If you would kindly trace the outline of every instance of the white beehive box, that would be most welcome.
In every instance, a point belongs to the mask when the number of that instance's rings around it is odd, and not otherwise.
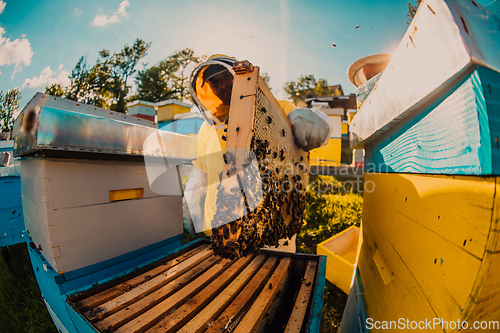
[[[23,205],[26,227],[32,241],[55,270],[60,274],[96,264],[146,247],[182,234],[182,201],[179,180],[176,176],[170,184],[178,189],[169,191],[171,195],[151,190],[152,179],[148,179],[145,160],[156,159],[163,162],[165,157],[177,161],[194,159],[196,150],[196,140],[189,137],[157,130],[153,124],[114,112],[55,98],[47,95],[37,94],[24,109],[15,124],[16,140],[14,150],[16,155],[24,157],[21,163],[21,170]],[[145,141],[156,138],[161,144],[145,146]],[[155,175],[160,176],[162,170],[154,170]]]

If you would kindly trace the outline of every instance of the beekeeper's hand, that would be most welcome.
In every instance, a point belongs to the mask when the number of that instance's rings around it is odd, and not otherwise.
[[[203,199],[205,197],[207,190],[207,175],[197,168],[193,167],[192,175],[186,183],[186,187],[184,193],[185,197],[185,201],[188,207],[191,219],[187,218],[186,224],[186,229],[192,234],[202,231],[203,217],[203,213],[204,207],[202,207]]]
[[[328,117],[323,113],[315,109],[301,108],[292,111],[287,115],[292,125],[292,129],[296,145],[303,149],[305,151],[309,151],[327,144],[330,138],[332,130]]]

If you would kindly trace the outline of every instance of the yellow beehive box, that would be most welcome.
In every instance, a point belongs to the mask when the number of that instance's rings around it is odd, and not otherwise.
[[[157,121],[160,122],[164,121],[173,120],[175,115],[183,113],[190,112],[192,105],[187,104],[174,100],[167,100],[160,102],[156,103],[157,109]]]
[[[344,113],[344,109],[340,108],[332,108],[326,107],[320,103],[316,103],[311,105],[327,115],[332,127],[332,131],[330,140],[325,146],[311,150],[310,153],[310,165],[327,166],[337,166],[341,164],[341,149],[342,145],[341,140],[343,128],[342,120]]]
[[[314,165],[323,166],[321,165],[330,166],[337,166],[341,164],[341,138],[332,138],[325,146],[311,150],[310,153],[310,164]]]
[[[360,228],[353,226],[317,245],[317,255],[326,255],[327,257],[326,279],[335,285],[347,294],[349,293],[356,257],[360,233]]]

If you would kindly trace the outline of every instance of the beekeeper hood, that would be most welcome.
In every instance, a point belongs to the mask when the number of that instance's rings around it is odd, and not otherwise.
[[[189,90],[194,102],[201,111],[206,120],[211,124],[216,124],[220,123],[218,117],[221,112],[227,112],[229,106],[224,104],[222,100],[215,94],[211,85],[206,82],[214,78],[214,77],[227,71],[234,77],[235,74],[232,67],[233,63],[237,61],[236,59],[225,55],[217,54],[208,58],[208,60],[202,63],[195,68],[191,76]]]

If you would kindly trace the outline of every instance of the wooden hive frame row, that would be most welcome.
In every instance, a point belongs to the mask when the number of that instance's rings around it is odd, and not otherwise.
[[[73,308],[83,315],[100,332],[262,332],[266,331],[281,332],[300,332],[306,329],[308,314],[313,313],[313,294],[319,268],[318,257],[310,257],[302,255],[291,255],[285,256],[278,252],[268,251],[231,261],[215,255],[208,247],[207,242],[198,242],[183,252],[166,257],[128,275],[70,297],[69,301]]]

